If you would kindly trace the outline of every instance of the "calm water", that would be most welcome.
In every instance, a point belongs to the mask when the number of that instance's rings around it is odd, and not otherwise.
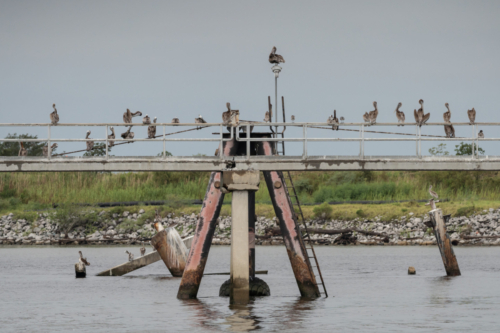
[[[255,298],[246,308],[230,308],[228,298],[218,297],[218,288],[228,276],[207,276],[203,278],[198,301],[180,301],[176,297],[180,279],[171,277],[161,261],[123,277],[95,277],[95,273],[125,261],[127,257],[124,251],[130,247],[0,247],[0,332],[58,332],[77,331],[100,332],[167,332],[244,331],[299,332],[349,331],[396,332],[404,331],[421,332],[450,331],[459,332],[500,331],[500,247],[455,248],[463,276],[454,278],[446,278],[437,247],[316,247],[331,298],[312,300],[301,300],[284,247],[257,247],[257,270],[269,269],[269,275],[260,276],[270,285],[272,297]],[[213,246],[205,272],[225,272],[229,270],[230,247]],[[86,279],[74,279],[74,266],[79,248],[90,261]],[[409,265],[417,267],[417,276],[408,276],[406,272]],[[132,248],[137,255],[139,250]]]

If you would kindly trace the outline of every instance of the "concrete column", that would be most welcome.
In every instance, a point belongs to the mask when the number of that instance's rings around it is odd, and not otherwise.
[[[230,304],[247,304],[249,300],[249,244],[248,221],[249,223],[248,205],[249,191],[234,191],[232,194],[232,211],[231,246],[231,274],[230,279],[231,283],[230,292]]]
[[[431,223],[441,255],[447,275],[448,276],[460,276],[461,274],[456,257],[453,250],[451,242],[446,232],[446,226],[441,209],[435,209],[429,212]]]

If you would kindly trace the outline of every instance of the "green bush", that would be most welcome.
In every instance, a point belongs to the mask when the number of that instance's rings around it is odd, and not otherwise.
[[[326,202],[324,202],[324,203],[318,206],[314,207],[313,211],[314,215],[315,218],[326,219],[330,219],[332,215],[333,210],[331,206]]]
[[[359,209],[361,210],[357,210],[356,213],[356,215],[361,218],[363,218],[367,215],[362,211],[364,210]]]
[[[300,178],[302,179],[298,179],[294,184],[295,187],[299,193],[304,192],[305,192],[311,195],[314,190],[314,188],[313,186],[308,178]]]
[[[458,209],[456,212],[455,216],[468,216],[472,215],[475,211],[475,206],[466,206],[468,207],[463,207]]]

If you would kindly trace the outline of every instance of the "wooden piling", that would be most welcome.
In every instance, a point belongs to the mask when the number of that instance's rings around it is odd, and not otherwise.
[[[430,210],[429,214],[431,221],[431,225],[433,229],[436,239],[437,244],[439,248],[445,269],[448,276],[460,276],[461,274],[456,257],[453,250],[451,241],[448,236],[446,232],[446,226],[444,217],[441,209],[435,209],[431,211]]]
[[[86,268],[84,263],[82,262],[78,262],[76,263],[75,264],[75,272],[76,278],[85,278],[86,276]]]
[[[151,243],[157,251],[173,277],[182,277],[186,264],[188,251],[177,231],[173,228],[168,228],[159,232],[152,238]]]

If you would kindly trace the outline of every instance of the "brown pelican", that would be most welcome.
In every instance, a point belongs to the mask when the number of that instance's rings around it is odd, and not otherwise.
[[[179,118],[173,118],[171,123],[173,124],[177,124],[180,123]]]
[[[470,123],[471,125],[475,123],[476,111],[473,107],[472,109],[467,111],[468,117],[470,121]]]
[[[264,122],[269,122],[271,121],[270,116],[270,115],[269,111],[266,111],[265,114]]]
[[[327,123],[330,125],[332,125],[332,130],[338,130],[339,126],[337,125],[339,124],[338,120],[336,116],[336,110],[334,110],[334,116],[330,115],[328,119],[327,118]]]
[[[378,115],[377,102],[375,101],[374,100],[373,105],[375,108],[375,110],[369,112],[369,116],[370,124],[372,124],[376,123],[376,120]]]
[[[27,156],[27,151],[24,146],[24,143],[22,142],[20,142],[20,149],[18,155],[19,156]]]
[[[145,117],[143,117],[143,124],[149,125],[150,123],[151,125],[151,121],[149,116],[148,115],[147,113]]]
[[[397,126],[404,126],[405,119],[405,115],[403,111],[399,111],[399,110],[403,103],[399,102],[396,109],[395,110],[396,115],[398,120],[398,123],[402,122],[402,125],[397,124],[399,125]]]
[[[344,124],[345,119],[342,115],[342,117],[340,117],[340,123],[343,124]]]
[[[142,242],[142,247],[140,249],[141,256],[144,256],[146,252],[146,250],[144,246],[144,242]]]
[[[138,111],[137,111],[134,113],[132,113],[128,108],[127,110],[123,115],[123,119],[124,123],[132,123],[132,118],[138,116],[142,116],[142,112]]]
[[[421,98],[419,101],[419,103],[421,106],[418,111],[416,110],[414,110],[414,114],[415,118],[416,121],[419,126],[420,127],[429,120],[430,116],[430,113],[424,114],[423,106],[424,102]]]
[[[43,156],[48,156],[48,145],[46,145],[42,148],[42,152]],[[58,147],[57,143],[55,143],[51,145],[51,152]]]
[[[155,138],[156,134],[156,126],[148,126],[148,138],[152,139]],[[153,123],[156,123],[157,119],[157,117],[155,117],[153,121]]]
[[[202,115],[200,115],[196,118],[195,119],[195,123],[199,124],[201,123],[205,123],[207,122],[203,119]]]
[[[79,251],[79,258],[80,256],[79,261],[81,262],[87,266],[90,266],[90,263],[85,259],[87,258],[84,258],[81,251]]]
[[[484,135],[483,130],[480,130],[479,134],[478,132],[478,138],[484,138]]]
[[[450,138],[454,138],[455,136],[455,131],[453,125],[449,124],[451,125],[444,125],[444,129],[445,131],[446,137]]]
[[[108,145],[109,147],[113,147],[114,146],[114,142],[115,136],[114,127],[112,126],[111,125],[110,129],[112,133],[113,134],[108,135]]]
[[[445,103],[445,107],[446,107],[448,111],[444,113],[443,112],[443,116],[444,122],[448,123],[452,122],[450,121],[451,117],[451,112],[449,108],[449,104],[447,103]]]
[[[159,232],[163,230],[164,230],[164,228],[162,224],[162,218],[160,214],[159,213],[159,209],[155,210],[155,216],[153,225],[155,229]]]
[[[128,254],[128,259],[129,261],[133,261],[134,260],[134,256],[131,252],[127,251],[124,252]]]
[[[93,149],[94,145],[94,141],[86,141],[86,150],[89,151]],[[92,131],[88,130],[86,135],[86,139],[89,139],[89,137],[91,133],[91,132]]]
[[[214,156],[218,156],[219,154],[219,148],[217,148],[215,152]]]
[[[50,112],[50,117],[52,125],[57,125],[57,124],[59,121],[59,117],[57,111],[56,106],[54,103],[53,106],[54,110],[51,114]]]
[[[365,112],[365,114],[363,116],[364,121],[366,122],[370,122],[370,120],[368,112]]]
[[[229,125],[231,121],[231,112],[230,103],[228,102],[227,101],[226,106],[228,110],[222,113],[222,118],[224,126],[225,125]]]
[[[277,49],[275,48],[277,47],[273,47],[272,51],[269,56],[269,62],[273,64],[285,63],[285,62],[284,58],[280,55],[276,54]]]
[[[432,189],[432,185],[430,185],[429,192],[431,196],[437,199],[438,199],[438,194],[435,192],[430,189]]]
[[[124,139],[133,139],[134,137],[134,132],[131,132],[131,128],[134,126],[131,125],[126,132],[122,133],[121,136]]]
[[[291,120],[293,124],[295,120],[295,116],[293,115],[291,115]]]

